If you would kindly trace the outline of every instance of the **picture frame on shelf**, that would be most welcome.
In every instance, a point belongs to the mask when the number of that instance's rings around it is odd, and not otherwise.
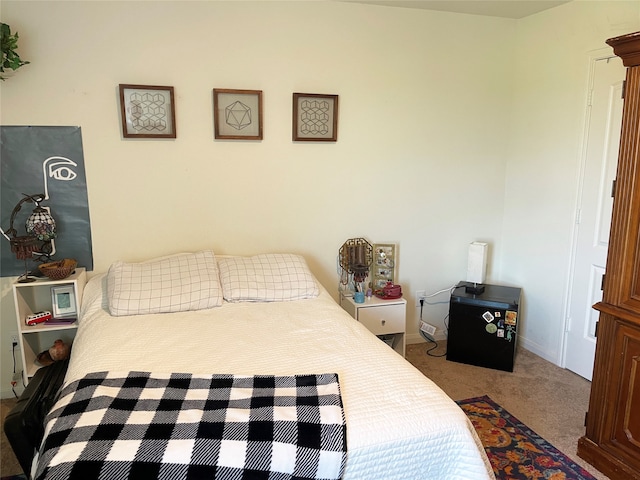
[[[77,316],[77,310],[74,289],[73,285],[64,285],[62,286],[55,286],[51,287],[52,307],[53,319],[71,318]]]
[[[263,121],[262,90],[246,90],[213,88],[214,127],[214,139],[244,140],[263,140]]]
[[[175,105],[173,86],[162,86],[119,84],[119,90],[123,138],[176,138]]]
[[[374,244],[373,249],[374,258],[372,268],[372,288],[375,290],[380,290],[390,282],[394,284],[396,283],[397,270],[396,245],[391,243],[386,244]]]
[[[335,95],[300,93],[293,93],[293,141],[337,142],[338,118],[338,104],[339,96]]]

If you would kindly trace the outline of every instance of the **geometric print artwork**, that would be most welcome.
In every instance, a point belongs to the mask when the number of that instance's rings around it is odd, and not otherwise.
[[[136,131],[157,132],[164,132],[167,128],[167,115],[164,96],[158,93],[148,93],[132,92],[129,99],[130,103],[129,112],[132,126]]]
[[[315,100],[305,99],[300,104],[301,111],[300,116],[301,123],[300,128],[301,132],[306,135],[327,135],[329,132],[330,118],[329,114],[330,106],[328,101],[324,100]]]
[[[239,101],[236,101],[225,108],[225,123],[229,126],[237,130],[241,130],[251,124],[252,118],[251,108],[247,105]]]
[[[309,93],[293,93],[293,141],[320,141],[337,142],[338,115],[338,95],[315,94]]]
[[[174,91],[173,86],[156,86],[120,84],[119,88],[123,138],[176,138]]]
[[[243,140],[263,140],[262,101],[262,90],[223,89],[213,88],[214,129],[214,139]]]

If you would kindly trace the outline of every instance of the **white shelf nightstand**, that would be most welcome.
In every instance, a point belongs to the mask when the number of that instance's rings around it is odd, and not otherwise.
[[[12,283],[18,331],[18,338],[23,370],[23,380],[25,387],[39,367],[35,362],[38,354],[52,346],[56,339],[62,339],[65,343],[70,345],[74,339],[77,327],[77,320],[71,324],[55,325],[40,324],[33,326],[27,326],[25,320],[28,315],[45,310],[53,311],[51,291],[51,287],[58,286],[72,286],[75,299],[77,315],[80,311],[80,304],[87,277],[85,268],[76,268],[73,274],[62,280],[52,280],[45,277],[29,283]]]
[[[346,296],[340,294],[340,303],[343,309],[347,311],[353,318],[360,322],[369,330],[387,343],[389,343],[395,351],[404,357],[405,353],[406,335],[406,300],[403,298],[392,300],[385,300],[374,297],[366,298],[364,303],[355,303],[352,297]]]

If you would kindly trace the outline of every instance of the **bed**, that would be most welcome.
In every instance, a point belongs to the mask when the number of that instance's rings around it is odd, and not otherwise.
[[[33,463],[32,478],[70,478],[69,469],[82,456],[98,455],[78,452],[82,448],[105,449],[105,442],[73,441],[76,432],[87,428],[89,415],[78,410],[100,396],[117,390],[110,384],[93,387],[98,381],[127,382],[127,378],[151,377],[159,383],[169,379],[218,382],[230,379],[300,382],[301,377],[323,384],[313,391],[327,393],[327,399],[315,402],[334,417],[316,430],[326,436],[328,423],[340,439],[329,439],[329,451],[322,451],[318,458],[334,462],[312,472],[292,474],[291,451],[278,442],[284,456],[266,466],[267,474],[252,466],[251,475],[244,473],[241,464],[215,478],[294,478],[395,479],[491,479],[494,475],[475,430],[462,410],[437,386],[345,312],[311,274],[302,256],[283,254],[269,254],[250,257],[215,256],[211,251],[181,254],[137,264],[117,262],[106,273],[93,276],[85,287],[78,328],[62,393],[45,422],[45,437]],[[117,467],[141,443],[123,442],[121,453],[102,456],[99,478],[125,478]],[[150,478],[179,478],[185,471],[184,478],[205,478],[184,464],[176,471],[145,475]],[[54,446],[64,414],[74,400],[73,425],[64,427],[72,432]],[[201,455],[193,454],[190,462],[179,449],[159,455],[168,463],[188,464]],[[197,397],[199,390],[189,387],[179,395]],[[176,441],[173,446],[194,445],[193,439]],[[94,393],[77,393],[82,386],[90,385]],[[95,420],[98,431],[112,421]],[[190,406],[177,413],[181,418],[193,410]],[[219,452],[218,462],[229,461]],[[129,474],[129,479],[145,476]],[[262,458],[260,453],[246,456]]]

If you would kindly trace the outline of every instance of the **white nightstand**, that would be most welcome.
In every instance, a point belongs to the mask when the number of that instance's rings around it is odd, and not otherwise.
[[[14,304],[16,313],[18,332],[18,339],[22,362],[23,374],[23,381],[26,386],[39,367],[35,362],[38,354],[52,346],[56,339],[62,339],[65,343],[70,345],[74,339],[77,327],[77,320],[71,324],[55,325],[40,324],[33,326],[27,326],[25,320],[28,315],[47,309],[53,313],[51,287],[58,286],[72,286],[74,295],[76,311],[79,315],[82,296],[87,277],[85,269],[77,267],[72,275],[62,280],[51,280],[45,277],[29,283],[13,283]]]
[[[403,298],[392,300],[385,300],[375,297],[365,298],[365,303],[355,303],[352,297],[346,296],[340,294],[340,303],[343,309],[347,311],[353,318],[360,322],[370,331],[387,343],[390,343],[393,349],[404,357],[405,353],[406,315],[406,300]]]

